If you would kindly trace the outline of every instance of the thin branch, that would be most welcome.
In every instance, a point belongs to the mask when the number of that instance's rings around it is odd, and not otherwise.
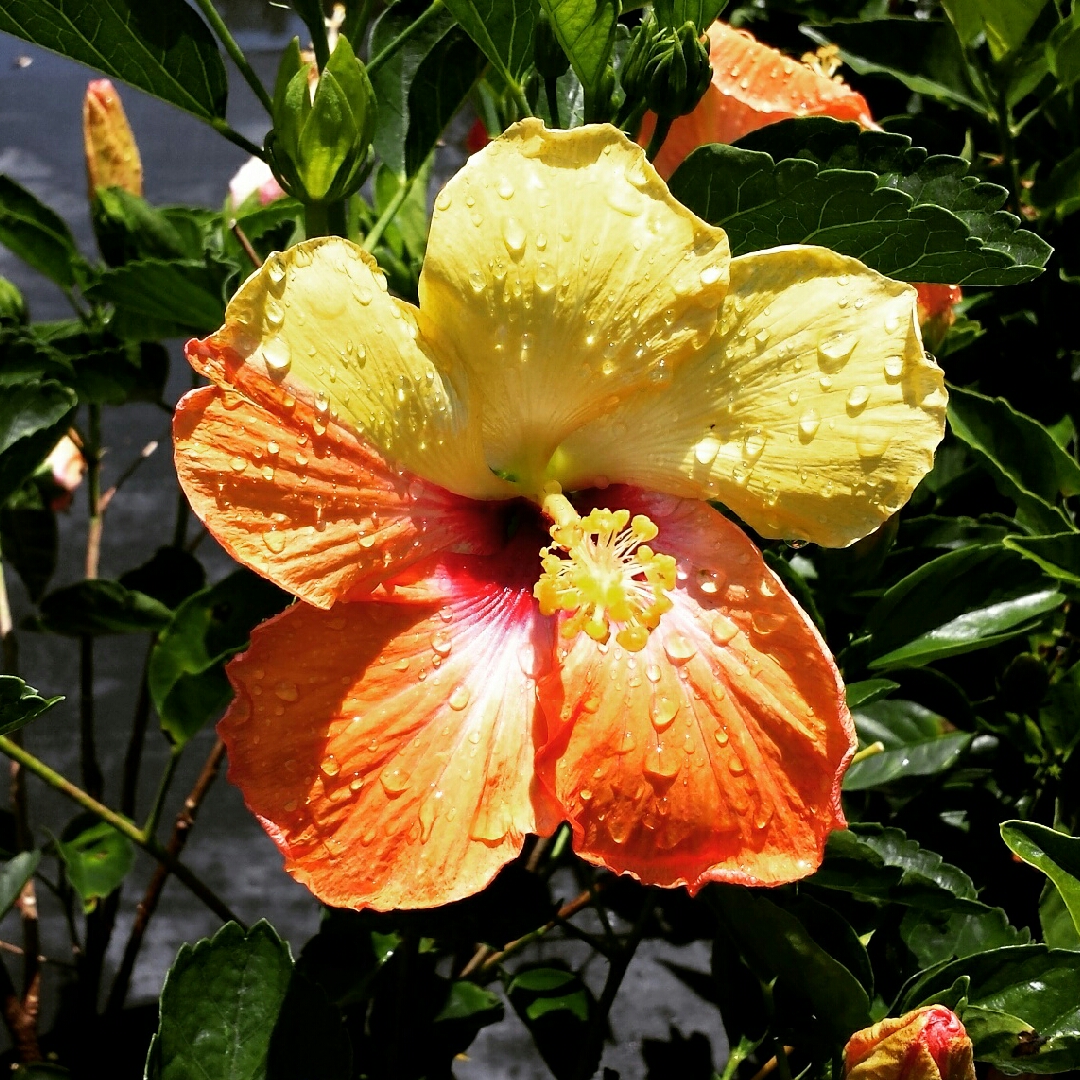
[[[239,147],[249,154],[262,160],[267,160],[267,154],[264,148],[257,145],[235,130],[223,120],[215,119],[209,122],[211,126],[228,141]]]
[[[226,52],[233,61],[270,116],[273,116],[273,104],[269,95],[265,88],[214,6],[212,0],[195,0],[196,4],[217,36]]]
[[[157,908],[169,871],[163,864],[158,864],[145,893],[138,906],[121,963],[110,991],[107,1012],[114,1013],[123,1008],[137,957],[149,922]],[[177,816],[167,850],[174,859],[178,857],[187,841],[199,808],[216,777],[225,754],[225,744],[219,739],[215,744],[181,810]]]
[[[233,221],[230,228],[241,247],[251,262],[255,269],[259,269],[262,265],[263,260],[261,259],[248,238],[241,228],[237,221]]]
[[[113,498],[122,486],[137,472],[140,467],[159,447],[159,440],[151,440],[142,449],[139,454],[124,470],[113,485],[100,496],[98,504],[98,514],[103,518],[104,513]]]
[[[106,806],[5,736],[0,736],[0,752],[17,761],[49,786],[63,794],[110,825],[164,865],[216,914],[225,921],[233,921],[244,925],[220,898],[185,865],[181,863],[157,840],[144,834],[134,822]]]
[[[137,806],[137,790],[146,730],[149,724],[151,703],[148,681],[149,661],[156,642],[156,637],[152,637],[144,662],[129,740],[124,760],[120,807],[121,813],[134,820]]]
[[[389,203],[365,237],[361,246],[368,252],[372,252],[381,239],[386,228],[392,221],[409,195],[416,180],[416,174],[408,178],[401,184]]]

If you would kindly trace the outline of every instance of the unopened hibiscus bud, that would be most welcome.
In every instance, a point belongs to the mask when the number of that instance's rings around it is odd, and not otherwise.
[[[345,198],[359,189],[369,172],[376,115],[376,100],[364,64],[356,58],[347,38],[342,35],[311,93],[312,64],[304,61],[295,38],[281,60],[274,99],[274,128],[266,142],[275,176],[287,192],[307,203],[333,202]]]
[[[283,197],[285,193],[281,187],[268,164],[258,158],[253,157],[239,169],[230,182],[228,200],[230,209],[235,210],[253,196],[257,196],[260,205],[265,206]]]
[[[52,510],[65,510],[70,504],[75,490],[81,482],[86,472],[87,464],[80,448],[69,435],[63,435],[46,459],[46,468],[50,472],[54,493],[49,502]]]
[[[538,14],[534,32],[534,61],[537,71],[541,78],[552,79],[560,77],[569,69],[570,63],[565,53],[557,40],[546,11],[542,7]]]
[[[956,318],[955,306],[962,298],[962,292],[959,286],[928,283],[920,283],[915,286],[918,297],[918,314],[924,341],[931,351],[935,351],[940,347]]]
[[[27,321],[27,313],[24,300],[18,288],[5,278],[0,277],[0,326],[21,325]]]
[[[647,106],[661,117],[675,118],[693,110],[710,85],[712,73],[708,48],[699,38],[695,24],[687,22],[676,30],[666,31],[649,64],[649,78],[646,96]]]
[[[94,199],[98,190],[118,186],[132,195],[142,196],[142,165],[137,145],[126,117],[120,97],[108,79],[90,81],[84,101],[83,116],[84,139],[90,198]]]
[[[844,1050],[845,1080],[975,1080],[972,1042],[959,1018],[949,1009],[939,1004],[917,1009],[897,1018],[888,1018],[873,1026],[853,1034]]]

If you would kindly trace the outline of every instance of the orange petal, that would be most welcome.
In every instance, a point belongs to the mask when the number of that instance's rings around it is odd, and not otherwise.
[[[228,667],[237,696],[218,729],[229,751],[230,777],[284,854],[286,870],[329,905],[386,909],[441,905],[481,890],[521,850],[526,833],[551,830],[558,818],[533,778],[537,732],[536,676],[551,662],[552,622],[539,616],[531,594],[535,563],[519,548],[497,558],[447,557],[441,584],[451,590],[444,606],[368,602],[340,604],[328,614],[299,603],[254,631],[250,649]]]
[[[174,419],[175,458],[179,481],[197,516],[233,557],[309,603],[328,608],[336,599],[370,590],[391,574],[440,550],[491,552],[499,547],[498,510],[494,505],[465,499],[411,474],[391,467],[373,448],[340,425],[331,425],[322,436],[312,436],[312,408],[303,401],[273,413],[234,391],[207,386],[187,394],[178,405]]]
[[[732,143],[753,131],[775,122],[797,116],[822,115],[860,123],[863,127],[875,127],[865,98],[842,82],[828,77],[758,41],[751,34],[718,21],[709,28],[710,55],[713,71],[712,84],[691,114],[676,119],[653,165],[666,180],[691,151],[698,146],[715,142]],[[645,146],[655,126],[655,118],[649,113],[638,140]]]
[[[559,649],[557,670],[541,682],[540,693],[551,735],[536,767],[574,826],[575,850],[586,859],[651,884],[697,888],[710,881],[776,885],[808,875],[819,863],[830,830],[844,825],[838,785],[856,744],[840,676],[820,636],[741,530],[703,503],[612,487],[603,493],[602,504],[647,514],[660,528],[653,547],[677,558],[678,581],[673,604],[643,651],[627,654],[613,643],[599,645],[582,633]]]

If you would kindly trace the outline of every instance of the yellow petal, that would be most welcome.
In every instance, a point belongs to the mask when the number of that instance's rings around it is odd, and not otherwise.
[[[574,434],[558,451],[556,478],[566,487],[588,487],[602,478],[685,496],[721,500],[764,536],[809,540],[828,546],[846,546],[872,531],[903,504],[930,467],[944,428],[946,397],[942,372],[923,350],[917,321],[915,289],[872,272],[858,261],[820,248],[791,246],[737,258],[731,262],[731,287],[717,332],[709,346],[675,372],[672,383],[660,393],[643,392],[607,416]]]
[[[340,424],[382,450],[392,461],[452,491],[478,498],[501,493],[507,487],[485,467],[479,444],[480,424],[468,422],[465,405],[419,333],[416,308],[388,295],[385,278],[372,257],[356,245],[337,237],[322,237],[272,255],[248,279],[228,304],[225,325],[212,337],[187,347],[192,366],[222,387],[235,389],[275,414],[304,402],[314,409],[313,435],[317,441],[331,424]]]
[[[710,337],[727,287],[729,249],[725,232],[701,221],[674,199],[638,147],[609,125],[548,132],[539,120],[526,120],[475,155],[438,195],[419,289],[423,329],[454,368],[467,372],[469,404],[483,412],[483,438],[488,466],[535,494],[552,451],[572,430],[615,405],[633,391],[663,380],[681,360]]]

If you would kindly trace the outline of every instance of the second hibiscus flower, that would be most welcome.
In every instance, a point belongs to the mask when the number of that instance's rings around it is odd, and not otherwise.
[[[580,856],[652,884],[781,883],[813,871],[830,830],[842,824],[838,784],[854,743],[841,680],[822,640],[746,536],[704,500],[722,500],[763,535],[844,546],[869,533],[900,507],[932,463],[946,404],[941,373],[921,348],[914,290],[822,248],[793,247],[729,259],[726,236],[675,202],[639,148],[606,125],[561,133],[526,120],[476,155],[437,197],[417,308],[391,297],[374,259],[347,241],[324,237],[274,256],[239,289],[220,332],[188,347],[191,363],[213,383],[183,399],[175,426],[178,472],[195,510],[233,555],[304,600],[259,629],[229,672],[237,696],[220,729],[230,749],[230,775],[286,856],[286,868],[329,904],[386,908],[441,904],[481,889],[526,840],[569,819]]]

